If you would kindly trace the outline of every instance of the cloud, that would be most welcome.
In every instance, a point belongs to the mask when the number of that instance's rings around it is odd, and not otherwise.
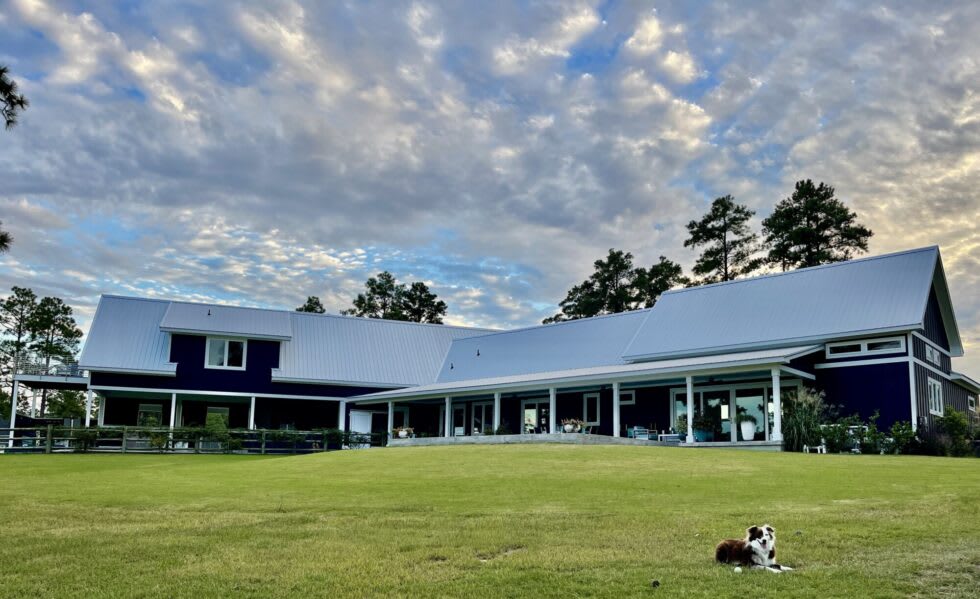
[[[387,267],[402,278],[425,280],[450,303],[450,321],[495,327],[539,322],[609,247],[630,249],[642,265],[664,254],[690,268],[695,254],[683,247],[684,225],[717,196],[731,193],[757,211],[755,226],[802,176],[827,181],[875,232],[872,253],[940,244],[969,358],[958,367],[980,374],[980,202],[974,190],[980,186],[980,31],[980,7],[967,1],[916,7],[899,4],[783,8],[766,3],[712,4],[696,9],[666,2],[652,12],[632,3],[432,3],[425,0],[336,4],[291,1],[218,3],[54,4],[35,0],[13,0],[1,9],[0,55],[33,103],[16,128],[2,133],[0,217],[16,239],[12,252],[0,257],[0,282],[64,296],[88,319],[102,291],[294,308],[309,294],[320,295],[331,312],[346,307],[367,276]]]

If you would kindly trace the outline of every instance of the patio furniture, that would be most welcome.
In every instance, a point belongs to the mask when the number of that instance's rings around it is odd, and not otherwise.
[[[657,439],[659,442],[666,443],[680,443],[682,440],[682,435],[673,433],[667,434],[658,434]]]
[[[627,429],[627,437],[636,439],[645,440],[649,440],[649,429],[643,427],[635,426]]]

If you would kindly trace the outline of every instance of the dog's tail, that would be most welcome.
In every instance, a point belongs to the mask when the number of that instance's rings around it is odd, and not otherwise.
[[[722,563],[729,563],[729,553],[727,544],[724,542],[720,542],[716,547],[715,554],[715,558],[717,562]]]

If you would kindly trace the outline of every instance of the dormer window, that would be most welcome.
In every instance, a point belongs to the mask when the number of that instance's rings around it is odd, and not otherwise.
[[[247,340],[208,337],[206,344],[206,358],[205,367],[210,368],[244,370],[246,361]]]

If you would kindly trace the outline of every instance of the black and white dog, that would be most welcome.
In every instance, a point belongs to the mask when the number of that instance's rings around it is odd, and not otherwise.
[[[753,526],[746,530],[747,535],[745,539],[730,539],[720,542],[716,547],[715,557],[719,563],[728,563],[766,570],[777,573],[793,570],[792,568],[779,565],[776,561],[775,545],[776,541],[774,528],[767,524],[762,526]]]

